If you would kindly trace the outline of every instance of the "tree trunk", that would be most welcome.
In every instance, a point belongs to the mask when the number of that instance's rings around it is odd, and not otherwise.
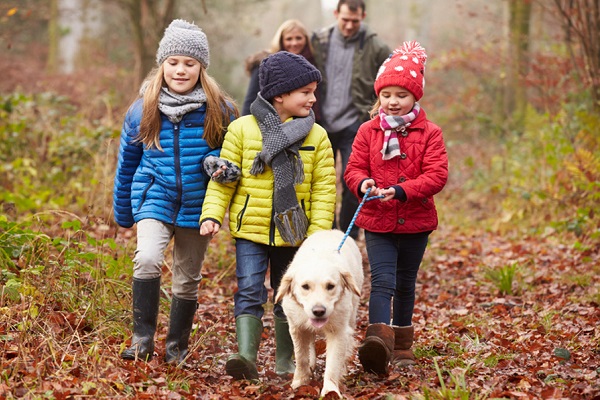
[[[170,23],[173,18],[177,4],[177,0],[166,0],[162,1],[150,0],[121,0],[118,2],[127,9],[132,31],[134,47],[134,79],[137,86],[142,82],[149,71],[154,67],[155,59],[155,54],[159,42],[165,29]]]
[[[512,128],[521,133],[524,125],[527,106],[527,96],[525,80],[529,67],[530,18],[532,5],[531,0],[509,0],[509,57],[507,69],[508,74],[507,93],[505,99],[505,110],[507,115],[512,123]]]
[[[49,73],[53,73],[57,72],[58,66],[59,42],[60,41],[59,26],[58,0],[50,0],[50,8],[48,28],[48,33],[49,45],[46,68]]]
[[[576,43],[585,62],[585,68],[584,75],[589,84],[594,108],[597,112],[600,112],[600,6],[600,0],[555,0],[555,3],[564,24],[567,38],[567,43],[572,51],[572,42]]]

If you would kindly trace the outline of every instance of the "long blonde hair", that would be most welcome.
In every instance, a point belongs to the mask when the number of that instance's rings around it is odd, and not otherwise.
[[[206,95],[206,116],[204,122],[204,133],[203,137],[211,148],[216,148],[222,145],[225,133],[232,116],[236,119],[239,115],[239,111],[233,99],[223,91],[216,81],[208,74],[205,68],[200,66],[199,83]],[[161,65],[150,71],[143,84],[146,88],[143,94],[143,109],[139,132],[136,139],[148,148],[155,147],[162,151],[160,144],[161,116],[158,108],[161,88],[166,85],[164,78],[164,67]]]
[[[313,49],[308,31],[302,22],[296,19],[290,19],[283,22],[279,27],[271,40],[268,48],[260,51],[246,58],[245,63],[245,70],[250,75],[253,69],[257,67],[264,58],[271,54],[284,50],[283,42],[283,38],[285,34],[294,30],[297,29],[302,33],[306,40],[306,44],[301,53],[301,55],[314,64]]]

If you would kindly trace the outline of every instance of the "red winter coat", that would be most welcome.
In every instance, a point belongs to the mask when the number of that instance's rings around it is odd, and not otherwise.
[[[422,108],[418,116],[406,131],[406,136],[398,135],[402,155],[383,161],[381,150],[383,146],[384,133],[380,126],[379,116],[362,124],[357,133],[344,177],[349,189],[362,200],[363,195],[360,191],[360,185],[367,178],[374,179],[378,188],[385,188],[397,185],[402,187],[407,197],[406,202],[395,199],[385,202],[374,200],[365,202],[356,220],[356,225],[371,232],[390,233],[414,233],[430,231],[437,228],[438,219],[433,196],[442,190],[448,179],[448,160],[441,128],[427,120],[425,112]]]

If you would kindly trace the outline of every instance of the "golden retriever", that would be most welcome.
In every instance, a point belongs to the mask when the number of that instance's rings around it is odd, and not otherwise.
[[[337,250],[345,234],[338,230],[328,230],[315,233],[306,239],[300,247],[284,275],[275,300],[281,303],[288,320],[295,353],[296,367],[291,386],[294,389],[309,382],[316,365],[315,339],[317,335],[324,336],[326,341],[326,354],[324,380],[321,397],[332,391],[341,397],[339,386],[342,377],[346,371],[346,363],[352,356],[355,348],[354,335],[358,307],[364,278],[361,253],[353,239],[348,237],[339,251]]]

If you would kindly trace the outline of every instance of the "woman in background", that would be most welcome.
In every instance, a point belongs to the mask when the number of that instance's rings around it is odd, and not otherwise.
[[[246,73],[251,77],[242,108],[242,115],[250,115],[250,106],[256,98],[259,91],[259,86],[258,69],[261,61],[269,55],[284,50],[296,54],[301,55],[308,60],[311,64],[315,65],[312,48],[309,38],[309,34],[305,26],[298,19],[290,19],[285,21],[280,25],[272,39],[269,48],[258,52],[248,57],[245,62]],[[321,119],[318,89],[315,94],[317,98],[317,102],[313,107],[317,124]]]

